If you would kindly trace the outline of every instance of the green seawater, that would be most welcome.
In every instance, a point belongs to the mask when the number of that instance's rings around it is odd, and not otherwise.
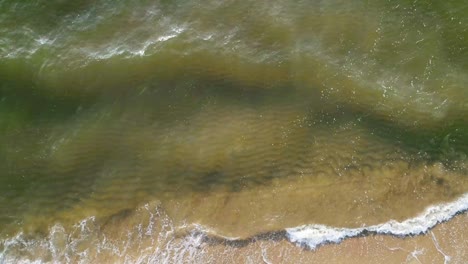
[[[57,222],[66,228],[93,215],[102,227],[148,203],[157,203],[175,223],[205,225],[225,236],[242,238],[299,225],[312,223],[352,227],[412,217],[430,205],[454,200],[468,191],[468,3],[464,1],[339,1],[231,1],[227,0],[189,1],[128,1],[0,0],[0,262],[11,262],[11,256],[22,256],[33,262],[35,253],[9,249],[6,240],[20,232],[43,238]],[[48,262],[59,256],[38,252],[37,258]]]

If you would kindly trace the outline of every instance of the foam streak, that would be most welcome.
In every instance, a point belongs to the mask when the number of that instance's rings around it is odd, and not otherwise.
[[[288,238],[292,242],[307,246],[311,249],[315,249],[319,246],[326,243],[338,243],[347,238],[356,237],[366,233],[385,234],[400,236],[419,235],[427,232],[438,224],[447,221],[456,215],[460,213],[468,210],[468,193],[453,202],[429,207],[419,216],[400,222],[392,220],[382,224],[359,228],[340,228],[330,227],[323,225],[305,225],[286,229]]]

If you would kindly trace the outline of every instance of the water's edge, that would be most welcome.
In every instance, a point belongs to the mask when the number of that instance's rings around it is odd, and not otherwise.
[[[181,229],[191,230],[189,233],[203,234],[207,239],[220,240],[233,243],[237,242],[242,243],[248,243],[259,239],[283,237],[299,246],[314,250],[325,244],[334,243],[338,244],[346,239],[380,234],[381,235],[388,235],[402,238],[428,234],[427,233],[432,229],[438,225],[449,221],[456,216],[468,212],[468,193],[466,193],[454,201],[430,206],[418,215],[400,222],[392,219],[386,222],[377,225],[363,226],[359,228],[354,228],[336,227],[318,224],[303,225],[282,230],[258,234],[249,238],[242,238],[225,236],[208,227],[195,224],[189,226],[185,226]]]
[[[468,192],[454,201],[449,203],[445,203],[428,207],[419,215],[401,222],[393,220],[380,224],[358,228],[338,228],[321,225],[305,225],[286,229],[288,239],[292,242],[309,247],[310,249],[314,249],[323,244],[328,243],[340,243],[343,239],[374,234],[379,234],[392,235],[400,237],[412,236],[425,234],[437,225],[448,221],[457,215],[465,213],[468,209]]]
[[[286,240],[301,248],[313,251],[326,244],[338,244],[348,239],[378,235],[387,235],[399,238],[413,237],[428,234],[434,227],[468,211],[468,192],[452,202],[444,203],[427,207],[422,213],[414,217],[400,222],[393,220],[380,224],[355,228],[334,227],[316,224],[306,225],[260,234],[247,238],[227,237],[208,227],[195,224],[188,224],[177,227],[173,226],[159,205],[147,204],[136,211],[145,211],[149,218],[136,223],[133,218],[130,223],[111,222],[111,232],[107,232],[106,228],[107,223],[96,229],[98,222],[95,217],[90,217],[74,225],[74,230],[67,232],[63,226],[56,224],[49,229],[49,234],[41,239],[34,238],[27,234],[20,232],[15,236],[0,240],[0,263],[13,263],[17,262],[26,263],[44,263],[60,261],[79,262],[87,259],[93,254],[99,255],[111,252],[116,261],[130,260],[128,256],[132,250],[136,251],[138,259],[130,259],[139,263],[151,260],[167,262],[170,255],[169,262],[175,259],[179,260],[197,258],[206,253],[206,246],[226,246],[232,250],[243,248],[261,241],[279,241]],[[83,250],[79,248],[88,243],[95,244],[96,248],[94,253],[88,247]],[[101,234],[95,233],[102,228],[105,232]],[[42,257],[45,250],[49,257]],[[129,223],[132,228],[125,228]],[[111,233],[114,237],[107,237]],[[121,241],[125,237],[126,241]]]

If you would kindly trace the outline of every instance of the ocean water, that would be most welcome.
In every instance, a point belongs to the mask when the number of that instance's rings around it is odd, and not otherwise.
[[[318,248],[355,238],[386,235],[399,239],[421,235],[434,240],[433,249],[443,252],[431,230],[468,210],[468,4],[464,1],[321,1],[108,1],[0,1],[0,263],[88,263],[97,262],[121,263],[238,262],[240,255],[247,257],[241,261],[270,263],[263,251],[292,245],[313,254]],[[445,262],[463,263],[468,244],[457,243],[457,256],[444,255]],[[280,250],[282,262],[294,261],[294,250]],[[413,261],[429,248],[412,251]],[[452,227],[464,235],[464,223]]]

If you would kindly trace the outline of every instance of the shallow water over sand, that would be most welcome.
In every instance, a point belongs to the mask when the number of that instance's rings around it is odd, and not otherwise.
[[[93,219],[97,235],[104,228],[118,228],[106,238],[120,240],[126,227],[109,227],[131,215],[131,231],[147,220],[134,215],[147,203],[156,201],[176,232],[194,232],[194,227],[203,226],[201,234],[239,239],[249,239],[260,234],[281,232],[285,229],[307,224],[319,224],[335,227],[353,228],[378,224],[393,219],[400,221],[413,217],[432,204],[452,201],[467,192],[466,157],[462,151],[452,146],[450,135],[440,139],[430,131],[419,135],[400,129],[340,106],[333,108],[320,102],[314,103],[314,95],[290,92],[245,92],[239,96],[211,91],[208,95],[198,89],[180,88],[171,94],[147,86],[138,94],[103,102],[88,109],[80,110],[65,122],[40,123],[35,126],[6,135],[12,138],[4,145],[9,158],[5,163],[21,181],[1,185],[9,195],[3,197],[3,233],[7,238],[24,232],[47,244],[56,225],[68,231],[85,219]],[[87,237],[85,248],[91,248],[94,240]],[[29,150],[28,160],[18,159]],[[70,257],[79,252],[68,248]],[[7,256],[16,251],[7,250]],[[140,248],[139,242],[131,247]],[[155,231],[154,236],[163,235]]]
[[[46,234],[33,236],[21,233],[2,241],[0,260],[6,263],[31,262],[39,259],[46,262],[125,263],[180,263],[185,262],[200,263],[307,263],[311,261],[321,263],[373,263],[377,262],[394,263],[464,263],[466,259],[466,214],[457,216],[449,222],[437,226],[423,235],[404,237],[397,237],[377,232],[358,235],[351,235],[332,242],[326,240],[313,250],[291,243],[286,232],[282,231],[260,234],[247,239],[228,239],[218,236],[202,226],[196,225],[176,226],[168,216],[158,202],[145,204],[134,211],[124,211],[102,222],[94,217],[86,218],[69,228],[59,224],[53,225]],[[433,207],[426,211],[441,212],[450,204],[444,204],[437,208]],[[330,233],[335,233],[330,229]]]
[[[0,261],[28,260],[87,262],[109,257],[108,262],[125,261],[125,247],[133,253],[129,262],[147,262],[149,256],[161,248],[173,255],[167,262],[214,256],[198,240],[218,240],[231,252],[223,238],[238,239],[233,245],[261,237],[265,243],[276,245],[288,240],[284,229],[308,225],[354,229],[413,218],[436,204],[458,201],[468,190],[468,103],[467,3],[460,2],[434,4],[378,1],[372,4],[358,1],[324,1],[287,3],[280,1],[212,1],[208,2],[87,1],[77,4],[54,1],[0,1],[0,189]],[[196,246],[177,255],[180,241]],[[154,219],[158,227],[147,234],[137,228],[147,228]],[[93,252],[95,244],[113,254]],[[249,251],[253,261],[259,257],[258,252]],[[111,249],[106,247],[107,240],[115,241]],[[453,228],[463,228],[463,222]]]

